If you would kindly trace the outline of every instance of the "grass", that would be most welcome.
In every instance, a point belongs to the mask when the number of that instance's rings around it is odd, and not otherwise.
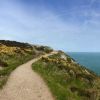
[[[62,61],[62,59],[61,59],[60,58],[60,54],[56,54],[46,58],[47,60],[42,59],[36,62],[32,65],[32,69],[38,73],[42,76],[44,80],[47,84],[50,89],[56,100],[91,100],[91,95],[95,95],[87,91],[89,89],[94,89],[93,87],[95,86],[91,85],[90,84],[88,80],[86,76],[86,78],[82,77],[87,74],[84,72],[84,68],[79,67],[79,65],[77,65],[77,66],[73,64],[71,64],[71,59],[69,63],[68,61],[67,63],[69,64],[74,66],[68,66],[69,65],[64,66],[60,61],[60,60]],[[83,76],[79,77],[80,78],[75,78],[75,74],[74,76],[69,73],[71,72],[67,70],[72,70],[73,72],[77,70],[77,73],[81,72]],[[58,58],[60,59],[59,61],[58,63],[54,62],[57,60],[58,62]],[[72,59],[68,56],[68,60],[69,58]],[[76,66],[76,69],[75,68],[73,68]],[[95,100],[97,99],[92,99]]]
[[[80,100],[79,97],[71,93],[68,87],[70,87],[70,86],[67,82],[67,77],[68,77],[66,73],[64,71],[60,71],[57,67],[56,69],[55,66],[51,64],[49,64],[46,66],[44,66],[43,62],[40,61],[36,62],[34,65],[33,63],[33,68],[32,66],[33,70],[35,70],[37,72],[43,77],[47,84],[50,88],[50,90],[51,90],[53,95],[55,96],[56,100],[71,100],[75,98],[77,99],[75,100]]]

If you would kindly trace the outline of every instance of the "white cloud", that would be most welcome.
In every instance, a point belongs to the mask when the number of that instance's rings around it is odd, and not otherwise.
[[[100,32],[99,28],[98,30],[98,25],[100,25],[100,20],[98,19],[100,14],[99,12],[96,12],[89,9],[88,11],[87,7],[83,7],[70,10],[71,12],[66,11],[61,14],[56,14],[53,12],[47,9],[40,9],[37,7],[31,7],[31,9],[27,8],[25,8],[29,10],[25,10],[24,6],[20,4],[20,6],[17,1],[11,2],[5,2],[3,1],[1,6],[0,4],[0,39],[6,39],[22,41],[29,42],[33,42],[35,43],[49,45],[56,48],[60,48],[66,49],[70,51],[71,50],[78,49],[79,46],[83,49],[85,45],[88,39],[92,40],[90,39],[94,36],[87,37],[87,33],[88,34],[95,32],[95,34],[99,34],[97,33]],[[64,21],[63,18],[63,17],[66,17]],[[89,42],[90,45],[93,42]],[[83,19],[80,20],[81,16]],[[68,19],[72,19],[71,21]],[[93,26],[94,24],[95,26],[95,27]],[[98,32],[96,31],[97,29],[98,31]],[[1,4],[1,0],[0,3]],[[85,21],[82,21],[83,20]]]

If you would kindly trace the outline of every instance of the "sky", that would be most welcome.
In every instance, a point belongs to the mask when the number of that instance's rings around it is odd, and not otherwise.
[[[13,40],[22,42],[26,42],[34,44],[47,45],[52,47],[52,48],[71,52],[100,52],[100,4],[100,0],[0,0],[0,39],[3,40]]]

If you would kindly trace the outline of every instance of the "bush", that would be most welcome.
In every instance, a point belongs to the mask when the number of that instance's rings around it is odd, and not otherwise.
[[[53,49],[47,46],[39,46],[35,48],[40,51],[42,51],[48,53],[52,52],[53,50]]]
[[[0,60],[0,66],[3,67],[7,67],[9,65],[7,63]]]

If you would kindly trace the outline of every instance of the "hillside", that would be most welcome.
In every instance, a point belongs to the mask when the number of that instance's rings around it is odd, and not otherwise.
[[[55,99],[56,100],[100,100],[100,77],[98,76],[93,72],[83,66],[78,64],[75,60],[65,53],[61,51],[56,51],[56,53],[51,55],[42,57],[35,62],[33,63],[32,68],[34,71],[40,74],[50,89]],[[0,40],[0,88],[2,88],[7,81],[8,77],[14,69],[15,69],[20,65],[32,59],[34,60],[36,57],[36,59],[40,56],[42,55],[51,53],[53,51],[55,52],[54,50],[47,46],[32,45],[27,43],[22,43],[14,41]],[[27,77],[26,81],[28,79]],[[24,74],[26,75],[25,72]],[[30,70],[31,72],[31,69]],[[23,77],[22,78],[23,80]]]
[[[40,74],[44,79],[50,88],[56,99],[57,100],[100,100],[100,77],[98,76],[93,72],[87,69],[83,66],[80,65],[73,59],[69,56],[63,52],[61,51],[57,52],[59,53],[53,55],[49,57],[42,57],[41,60],[37,61],[34,65],[33,63],[33,70],[34,70]]]
[[[26,62],[31,59],[35,58],[39,56],[52,51],[52,49],[46,46],[43,46],[31,45],[27,43],[22,43],[14,41],[0,40],[0,88],[5,84],[8,78],[8,77],[13,70],[18,66]]]

